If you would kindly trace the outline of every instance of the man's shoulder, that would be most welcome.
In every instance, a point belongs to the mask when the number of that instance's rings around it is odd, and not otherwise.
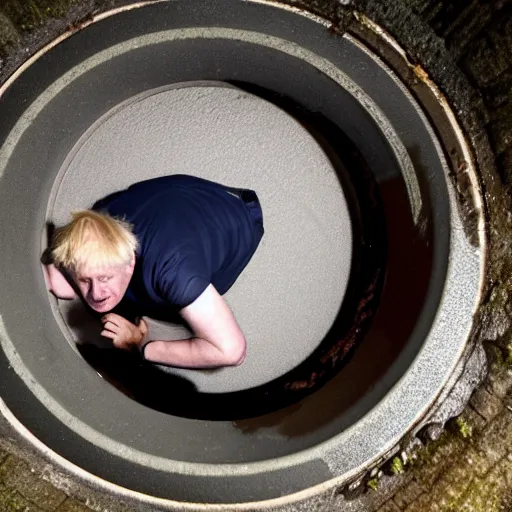
[[[108,211],[109,206],[125,192],[124,190],[122,191],[118,191],[110,194],[102,198],[97,201],[92,205],[91,210],[99,212],[104,211]]]
[[[102,198],[95,202],[91,209],[97,211],[107,209],[111,205],[124,200],[131,201],[134,199],[143,200],[147,197],[155,197],[164,195],[165,192],[179,191],[185,189],[192,189],[196,188],[205,189],[215,189],[224,188],[220,184],[198,177],[185,174],[174,174],[149,179],[137,182],[122,190],[114,192]]]

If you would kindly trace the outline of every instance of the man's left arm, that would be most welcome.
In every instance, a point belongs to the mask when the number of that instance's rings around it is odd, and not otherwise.
[[[77,294],[59,269],[52,263],[48,265],[43,265],[43,270],[47,289],[55,295],[58,299],[67,300],[71,300],[76,298]]]
[[[119,316],[111,313],[103,317],[104,329],[101,334],[113,339],[114,345],[119,348],[129,348],[134,345],[143,346],[143,354],[146,360],[172,366],[190,368],[209,368],[240,365],[244,360],[246,352],[246,340],[229,306],[211,283],[202,294],[191,304],[180,311],[180,315],[185,319],[195,334],[193,338],[181,340],[151,340],[145,343],[144,337],[147,333],[147,327],[143,320],[138,327]]]

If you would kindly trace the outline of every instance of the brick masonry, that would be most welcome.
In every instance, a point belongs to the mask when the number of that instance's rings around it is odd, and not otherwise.
[[[339,496],[323,508],[320,504],[317,510],[365,512],[396,512],[451,511],[485,512],[512,511],[512,331],[488,329],[486,348],[492,365],[488,379],[472,396],[470,403],[457,422],[453,422],[441,438],[418,451],[414,460],[407,466],[404,474],[393,477],[385,476],[363,496],[349,503]],[[503,186],[510,190],[512,186],[512,40],[512,2],[508,0],[402,0],[428,24],[474,87],[482,105],[481,112]],[[0,511],[69,512],[133,510],[78,485],[58,484],[52,468],[17,450],[5,438],[0,440]],[[26,49],[25,55],[30,54],[43,42],[50,40],[72,23],[97,9],[102,9],[128,2],[112,0],[4,0],[0,5],[0,75],[5,76],[20,64],[23,51],[10,58],[13,48]],[[510,289],[497,286],[504,275],[497,272],[491,292],[499,293],[504,316],[511,314]],[[323,1],[331,12],[336,12],[336,1]],[[368,0],[364,3],[371,11],[373,0]],[[508,248],[510,240],[502,243]]]

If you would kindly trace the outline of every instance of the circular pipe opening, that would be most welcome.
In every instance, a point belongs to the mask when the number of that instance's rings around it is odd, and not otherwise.
[[[482,248],[471,245],[455,199],[443,148],[424,112],[396,75],[353,36],[333,37],[321,19],[264,3],[221,2],[203,11],[181,2],[164,2],[118,13],[92,24],[46,52],[3,90],[0,165],[0,201],[8,212],[2,219],[4,270],[0,272],[0,286],[11,293],[0,298],[2,363],[16,370],[1,373],[2,396],[15,415],[49,447],[91,473],[132,490],[167,499],[212,503],[259,501],[299,492],[327,481],[339,481],[376,460],[415,424],[445,385],[464,348],[481,286]],[[246,366],[209,373],[180,371],[173,374],[105,349],[70,343],[81,324],[62,305],[48,299],[39,262],[46,222],[62,223],[70,208],[85,207],[99,197],[141,179],[179,171],[261,191],[266,230],[264,242],[229,298],[256,335]],[[280,332],[269,359],[264,359],[266,330]],[[176,150],[190,169],[180,169]],[[272,295],[277,281],[287,291]],[[103,171],[109,160],[116,166],[110,174]],[[395,420],[383,429],[385,415]],[[169,129],[174,118],[181,131]],[[153,390],[172,389],[171,396]],[[258,165],[267,162],[263,176]]]
[[[107,114],[83,136],[66,161],[57,179],[48,221],[58,225],[68,222],[70,211],[91,207],[95,200],[142,180],[180,173],[180,169],[205,179],[257,191],[264,210],[266,235],[251,262],[226,296],[244,333],[251,342],[243,367],[203,371],[167,369],[169,373],[193,384],[197,393],[229,393],[258,387],[287,373],[309,357],[329,331],[339,313],[350,273],[352,236],[349,211],[336,169],[317,142],[297,121],[275,106],[239,89],[216,83],[192,83],[144,93]],[[79,315],[85,309],[80,302],[62,301],[59,307],[76,340],[83,342],[82,353],[93,343],[100,347],[113,347],[99,334],[101,323],[94,321],[94,328],[84,331]],[[183,339],[191,336],[190,331],[179,324],[169,324],[169,313],[157,322],[150,318],[151,339]],[[170,403],[185,401],[181,393],[169,398],[166,389],[180,385],[170,381],[155,387]],[[134,383],[142,381],[129,370],[126,378]],[[115,351],[111,358],[116,359],[120,351]],[[144,389],[152,388],[145,379]],[[98,362],[105,358],[99,351]]]

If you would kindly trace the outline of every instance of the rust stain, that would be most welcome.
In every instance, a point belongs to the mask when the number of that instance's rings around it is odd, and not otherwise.
[[[430,79],[428,74],[420,65],[416,65],[412,68],[414,73],[417,78],[424,82],[430,81]]]
[[[328,27],[328,30],[329,34],[334,35],[342,36],[344,35],[344,31],[340,30],[340,29],[336,23],[333,22],[332,21]]]
[[[73,33],[78,31],[93,23],[95,21],[95,17],[94,13],[89,13],[89,14],[82,18],[74,22],[67,25],[67,28],[68,32]]]
[[[347,355],[352,349],[357,342],[363,325],[373,314],[371,303],[375,295],[379,275],[381,271],[377,271],[374,276],[363,297],[359,303],[356,311],[354,321],[350,329],[346,335],[335,343],[329,349],[319,360],[323,367],[322,369],[312,373],[308,379],[295,381],[285,384],[285,389],[292,391],[297,391],[306,389],[310,389],[316,386],[319,380],[323,378],[327,373],[332,371]]]

